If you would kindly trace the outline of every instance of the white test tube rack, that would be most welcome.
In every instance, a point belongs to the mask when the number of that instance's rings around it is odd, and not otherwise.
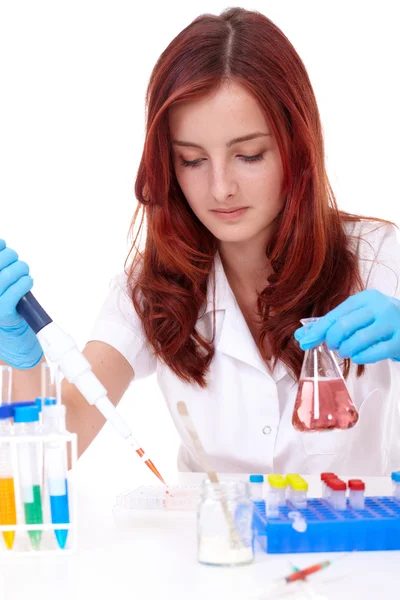
[[[65,445],[66,451],[70,447],[71,463],[72,470],[75,467],[77,460],[77,435],[66,431],[59,433],[28,435],[19,435],[13,434],[0,436],[0,445],[9,443],[11,452],[11,462],[14,485],[17,525],[0,525],[0,561],[7,557],[29,556],[62,555],[69,555],[75,553],[77,549],[77,492],[72,471],[67,472],[69,511],[69,523],[51,523],[50,501],[46,476],[45,453],[45,445],[52,442]],[[18,444],[37,443],[38,456],[42,483],[41,488],[43,519],[43,524],[34,525],[25,523],[25,517],[21,494],[21,490],[18,459]],[[28,532],[36,530],[43,531],[39,550],[33,549]],[[54,531],[68,529],[67,541],[64,550],[59,547]],[[1,532],[15,531],[15,538],[13,548],[8,550]]]

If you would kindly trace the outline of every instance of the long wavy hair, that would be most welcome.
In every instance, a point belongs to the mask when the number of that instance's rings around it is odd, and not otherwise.
[[[182,380],[206,387],[209,367],[214,355],[214,339],[204,339],[196,329],[196,321],[205,302],[218,241],[191,211],[174,173],[167,111],[175,103],[208,95],[231,79],[244,86],[256,97],[270,123],[278,144],[283,166],[284,206],[277,218],[275,231],[266,248],[266,256],[273,269],[266,288],[259,294],[257,306],[263,324],[258,344],[262,357],[273,368],[280,358],[298,381],[304,355],[293,336],[301,318],[323,315],[352,294],[363,289],[356,255],[351,251],[344,227],[346,221],[359,221],[362,217],[339,211],[325,170],[323,137],[318,107],[307,72],[297,52],[281,30],[262,13],[232,7],[219,16],[208,14],[199,16],[174,39],[160,56],[150,77],[146,97],[146,132],[144,148],[135,184],[135,194],[139,203],[129,232],[136,232],[126,265],[133,304],[141,319],[147,340],[157,356]],[[139,249],[138,243],[143,227],[146,231],[144,250]],[[348,377],[350,361],[344,361],[344,376]],[[357,376],[361,375],[366,367],[358,365]]]

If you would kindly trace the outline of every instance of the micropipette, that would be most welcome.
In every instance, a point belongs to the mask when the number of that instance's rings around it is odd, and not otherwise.
[[[61,371],[69,382],[75,385],[80,392],[91,405],[95,405],[105,418],[131,446],[145,464],[157,477],[165,485],[167,485],[155,466],[135,439],[129,427],[107,396],[107,391],[92,371],[90,363],[78,349],[74,340],[57,325],[52,320],[30,291],[17,304],[17,310],[35,333],[45,354],[51,362],[57,363]]]

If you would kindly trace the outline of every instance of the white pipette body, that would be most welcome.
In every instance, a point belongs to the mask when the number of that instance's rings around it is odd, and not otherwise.
[[[37,336],[45,354],[49,360],[58,364],[60,370],[69,382],[75,385],[80,392],[91,405],[95,405],[105,418],[125,440],[137,449],[139,445],[133,437],[130,428],[109,399],[105,388],[92,371],[90,363],[78,349],[74,340],[67,334],[53,321],[38,331]]]

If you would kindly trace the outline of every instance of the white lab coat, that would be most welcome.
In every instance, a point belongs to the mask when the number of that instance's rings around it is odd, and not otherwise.
[[[347,384],[352,398],[359,411],[359,422],[352,430],[311,433],[298,433],[292,426],[291,419],[298,386],[283,363],[279,361],[272,375],[262,359],[227,280],[218,254],[215,259],[216,281],[216,351],[211,367],[209,388],[205,389],[183,382],[160,361],[155,359],[145,339],[140,321],[126,292],[126,277],[123,273],[115,279],[93,328],[90,339],[103,341],[115,347],[133,367],[137,379],[157,372],[157,380],[182,441],[178,456],[178,470],[183,471],[201,471],[190,441],[183,428],[176,406],[180,398],[186,402],[213,468],[219,472],[267,472],[315,474],[326,471],[363,476],[385,475],[400,468],[400,364],[389,360],[367,365],[365,375],[356,379],[356,365],[352,364]],[[399,297],[400,249],[394,227],[366,222],[346,225],[347,233],[364,237],[358,247],[361,275],[368,288],[375,288],[389,295]],[[213,288],[209,285],[206,310],[197,323],[199,331],[212,337]]]

